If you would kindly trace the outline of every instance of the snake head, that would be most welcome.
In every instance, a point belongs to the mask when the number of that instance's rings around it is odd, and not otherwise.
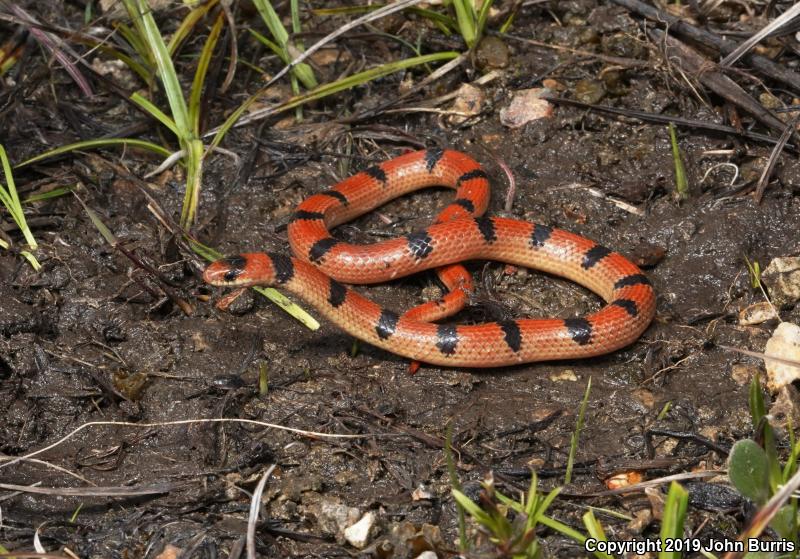
[[[203,274],[204,281],[215,286],[247,287],[257,285],[272,285],[275,280],[275,268],[272,256],[262,253],[248,253],[223,258],[212,263],[206,268]]]

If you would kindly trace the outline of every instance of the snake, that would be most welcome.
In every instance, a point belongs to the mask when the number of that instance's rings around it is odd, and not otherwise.
[[[639,267],[621,254],[580,235],[547,225],[503,217],[484,216],[490,198],[488,176],[477,161],[463,153],[448,149],[432,148],[404,154],[356,173],[330,189],[308,197],[296,209],[286,229],[294,257],[281,252],[245,253],[220,259],[207,266],[202,277],[210,285],[224,287],[275,286],[299,296],[345,332],[369,344],[416,361],[445,367],[490,368],[542,361],[585,358],[607,354],[630,345],[642,335],[656,314],[656,296],[652,283]],[[601,297],[606,305],[588,315],[563,318],[522,318],[475,324],[436,323],[460,310],[469,300],[475,286],[463,263],[476,260],[494,260],[563,277],[588,289]],[[443,186],[455,189],[455,197],[429,227],[372,244],[350,244],[332,236],[330,230],[404,194],[430,186]],[[403,314],[383,307],[344,284],[366,284],[384,282],[433,268],[450,290],[445,296],[414,308]]]

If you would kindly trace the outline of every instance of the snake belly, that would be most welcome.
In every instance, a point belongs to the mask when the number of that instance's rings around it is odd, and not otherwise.
[[[295,293],[348,333],[364,341],[410,359],[437,365],[460,367],[496,367],[546,360],[584,358],[609,353],[635,342],[655,316],[656,298],[651,283],[638,267],[623,256],[584,237],[545,225],[499,217],[483,217],[489,198],[487,177],[474,160],[456,151],[431,149],[403,155],[354,175],[328,191],[309,198],[298,207],[288,231],[295,258],[279,253],[250,253],[226,258],[210,264],[203,273],[206,283],[219,286],[279,286]],[[470,325],[435,324],[431,321],[450,315],[463,307],[473,287],[469,274],[459,263],[471,260],[495,260],[540,270],[569,279],[600,295],[607,304],[597,312],[573,318],[529,318]],[[456,189],[456,197],[429,228],[375,244],[355,245],[334,239],[328,230],[403,194],[431,185],[443,185]],[[393,279],[432,268],[452,291],[441,300],[430,302],[401,315],[384,308],[347,287],[342,283],[374,283]]]

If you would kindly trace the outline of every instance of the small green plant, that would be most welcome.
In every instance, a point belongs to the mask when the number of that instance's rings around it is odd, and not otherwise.
[[[762,287],[761,280],[761,271],[759,262],[755,260],[751,262],[747,256],[744,257],[748,271],[751,285],[753,289],[759,289]]]
[[[22,209],[22,205],[16,187],[10,164],[4,147],[0,144],[0,162],[2,166],[5,179],[5,187],[0,183],[0,203],[5,206],[11,217],[21,232],[28,246],[28,250],[23,250],[19,253],[26,258],[34,269],[38,271],[41,267],[33,252],[39,247],[28,225]],[[0,247],[7,249],[11,247],[10,242],[0,238]]]
[[[676,199],[680,201],[687,199],[689,195],[689,188],[687,176],[681,153],[679,147],[675,128],[670,121],[669,128],[670,139],[673,158],[676,190],[675,195]]]
[[[790,425],[789,432],[789,456],[785,464],[781,464],[778,456],[775,431],[767,420],[766,409],[757,374],[750,385],[749,403],[756,439],[743,439],[734,444],[728,459],[728,474],[732,483],[741,494],[759,506],[763,506],[797,473],[800,456],[800,443],[796,439]],[[779,536],[795,543],[800,543],[800,517],[798,517],[798,498],[795,494],[777,512],[769,524]]]
[[[480,496],[481,506],[475,503],[457,489],[452,489],[452,493],[458,504],[488,533],[489,539],[495,547],[499,556],[515,559],[533,559],[539,557],[541,548],[535,533],[541,517],[559,493],[559,489],[554,489],[545,496],[540,495],[537,488],[537,479],[534,473],[531,478],[531,484],[527,493],[522,495],[518,502],[504,495],[495,489],[493,477],[489,474],[482,483],[483,490]],[[509,510],[515,513],[513,520],[508,517]]]

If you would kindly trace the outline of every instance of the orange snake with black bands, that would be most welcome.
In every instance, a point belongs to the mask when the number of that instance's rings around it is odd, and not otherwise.
[[[590,357],[609,353],[632,343],[643,333],[655,315],[656,297],[650,282],[637,266],[624,257],[588,239],[550,226],[499,217],[480,217],[489,204],[488,179],[478,163],[463,153],[447,150],[431,149],[406,154],[368,169],[345,180],[330,190],[310,197],[299,206],[288,228],[290,243],[297,259],[278,253],[253,253],[225,258],[209,265],[204,274],[205,281],[215,286],[281,286],[300,296],[346,332],[364,341],[410,359],[443,366],[492,367],[547,360]],[[510,320],[472,325],[452,325],[431,323],[463,308],[473,287],[469,273],[458,262],[479,259],[497,260],[544,271],[573,280],[601,296],[608,305],[584,317]],[[448,186],[457,190],[455,200],[439,214],[435,223],[426,229],[375,244],[353,245],[333,239],[328,230],[403,194],[432,185]],[[339,283],[377,283],[433,268],[451,291],[443,299],[421,305],[400,316]]]

